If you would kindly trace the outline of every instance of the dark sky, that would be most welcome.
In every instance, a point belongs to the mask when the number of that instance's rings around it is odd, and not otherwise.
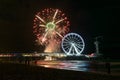
[[[100,39],[100,45],[101,53],[115,55],[120,55],[120,50],[119,52],[120,46],[120,36],[118,27],[120,26],[120,10],[120,6],[118,2],[114,0],[113,1],[105,0],[98,2],[93,2],[85,0],[82,1],[76,0],[77,1],[73,0],[0,0],[0,52],[31,52],[35,51],[36,47],[35,46],[33,31],[32,26],[33,28],[33,21],[35,13],[45,8],[57,8],[61,10],[67,15],[69,19],[71,24],[70,29],[71,32],[75,32],[81,35],[84,39],[86,44],[85,51],[83,52],[88,53],[94,52],[94,46],[93,42],[95,37],[98,36],[102,36],[102,39]],[[41,47],[41,52],[43,49],[43,47]]]

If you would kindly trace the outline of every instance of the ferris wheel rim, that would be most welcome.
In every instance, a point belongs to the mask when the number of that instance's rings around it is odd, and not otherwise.
[[[66,34],[62,40],[62,45],[61,43],[63,51],[68,55],[71,56],[72,55],[76,55],[76,56],[81,54],[83,51],[85,47],[85,43],[82,37],[80,37],[82,36],[76,33],[68,33],[67,36]],[[79,53],[75,54],[71,54],[67,52],[69,51],[66,51],[63,45],[65,42],[64,43],[65,39],[69,36],[73,36],[71,35],[75,35],[73,38],[73,39],[77,36],[80,40],[82,43],[82,47],[80,51],[79,49]],[[71,47],[70,45],[69,49]],[[67,44],[67,41],[66,42]],[[76,42],[76,41],[75,40],[75,42]],[[76,47],[76,46],[75,45],[75,47]],[[78,49],[78,48],[77,47],[77,49]]]

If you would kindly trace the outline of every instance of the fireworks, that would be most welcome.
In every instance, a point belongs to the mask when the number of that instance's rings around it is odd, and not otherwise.
[[[36,42],[40,45],[45,45],[46,47],[44,52],[58,52],[59,50],[61,41],[64,36],[69,30],[68,26],[70,25],[67,17],[66,17],[64,13],[58,9],[55,9],[50,8],[46,9],[42,10],[44,11],[39,12],[35,15],[34,22],[33,30],[34,28],[34,34],[35,34],[37,38],[36,37]]]

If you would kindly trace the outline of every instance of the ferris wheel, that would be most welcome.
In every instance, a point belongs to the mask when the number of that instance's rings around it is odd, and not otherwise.
[[[73,56],[77,56],[81,55],[82,51],[83,52],[85,45],[83,38],[78,34],[76,33],[70,33],[66,35],[65,35],[63,39],[62,40],[62,44],[61,45],[63,50],[67,55],[71,56],[75,55]]]

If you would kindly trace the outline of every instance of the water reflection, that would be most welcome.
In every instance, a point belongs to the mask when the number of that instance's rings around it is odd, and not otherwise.
[[[37,66],[41,66],[49,68],[54,68],[63,69],[70,70],[83,71],[98,71],[99,69],[98,68],[104,66],[102,65],[98,65],[97,63],[97,66],[95,62],[85,61],[37,61],[37,65],[36,63]],[[100,67],[98,67],[98,66],[99,66]]]

